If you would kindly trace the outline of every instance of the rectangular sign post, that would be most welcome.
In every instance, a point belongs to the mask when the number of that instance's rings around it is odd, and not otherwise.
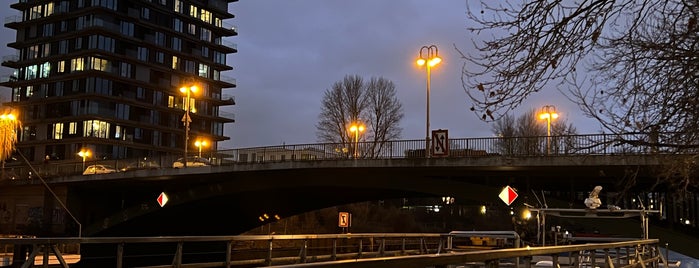
[[[339,212],[338,217],[338,227],[344,228],[343,229],[343,233],[346,233],[347,229],[351,226],[351,214],[348,212]]]
[[[431,152],[433,156],[438,157],[449,157],[449,149],[448,130],[438,129],[440,130],[432,130],[432,141]]]

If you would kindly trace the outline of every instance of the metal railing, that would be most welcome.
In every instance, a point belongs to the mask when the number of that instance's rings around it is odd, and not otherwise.
[[[649,143],[650,135],[642,133],[620,135],[612,134],[597,134],[557,136],[518,137],[455,138],[448,141],[449,153],[444,155],[431,154],[432,158],[443,157],[453,158],[476,157],[547,157],[597,155],[671,154],[676,152],[673,147],[659,147]],[[378,142],[316,143],[268,146],[232,149],[223,149],[215,151],[202,152],[202,157],[207,158],[215,165],[231,165],[270,162],[301,161],[330,161],[358,159],[416,159],[425,157],[425,141],[420,139]],[[22,179],[36,177],[37,173],[43,177],[68,176],[82,174],[85,168],[81,159],[51,161],[47,164],[33,162],[31,167],[20,161],[5,164],[3,179]],[[128,159],[87,159],[85,166],[99,164],[108,165],[120,170],[132,162],[143,161],[142,157]],[[177,154],[158,157],[151,157],[147,160],[157,162],[161,168],[171,168],[173,162],[182,156]],[[192,152],[190,156],[197,155]]]
[[[473,157],[496,156],[521,157],[546,156],[603,155],[615,155],[675,153],[674,147],[660,147],[651,142],[650,135],[642,133],[632,133],[623,135],[609,134],[601,134],[554,136],[516,137],[457,138],[448,140],[448,154],[438,155],[431,153],[431,157]],[[328,143],[283,145],[221,150],[215,152],[223,163],[249,163],[289,161],[305,161],[353,159],[388,159],[425,158],[425,140],[398,140],[400,141]]]
[[[102,237],[80,238],[0,238],[0,246],[10,244],[12,251],[2,262],[7,265],[27,267],[31,265],[49,263],[52,259],[63,267],[70,267],[70,263],[65,259],[80,260],[80,264],[116,267],[205,267],[268,266],[285,267],[286,265],[324,267],[360,266],[365,267],[409,267],[464,264],[475,266],[495,267],[494,264],[509,264],[516,267],[523,265],[529,268],[535,256],[546,256],[554,267],[565,262],[574,267],[595,267],[604,263],[608,267],[627,267],[639,264],[658,266],[659,262],[667,263],[660,251],[658,239],[541,247],[513,247],[496,249],[456,250],[448,246],[458,234],[420,233],[371,233],[367,234],[320,234],[274,235],[203,236],[167,237]],[[79,247],[91,253],[79,255]],[[567,256],[567,261],[563,260],[559,256]]]

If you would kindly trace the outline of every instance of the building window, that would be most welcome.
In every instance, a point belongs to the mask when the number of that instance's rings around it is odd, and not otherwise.
[[[174,11],[180,13],[182,13],[184,8],[182,0],[174,0]]]
[[[227,54],[223,53],[217,51],[214,51],[213,56],[214,54],[214,62],[216,63],[225,65],[226,63],[226,55]]]
[[[195,64],[196,65],[194,61],[186,60],[185,61],[185,72],[191,73],[194,74],[196,70],[195,68]]]
[[[107,37],[100,35],[93,35],[89,37],[89,48],[94,49],[96,48],[99,49],[111,52],[114,52],[115,41],[113,38]]]
[[[134,37],[134,24],[130,22],[128,22],[122,21],[120,24],[120,30],[123,35]]]
[[[117,125],[115,128],[115,134],[114,138],[117,139],[125,140],[125,128],[121,126]]]
[[[190,23],[188,28],[189,34],[194,35],[196,34],[196,30],[197,28],[195,24],[191,23]]]
[[[68,40],[62,40],[58,42],[59,46],[59,54],[67,54],[68,52]]]
[[[179,65],[178,57],[176,56],[172,56],[172,69],[177,70]]]
[[[135,128],[134,131],[134,139],[139,140],[141,140],[143,137],[143,129],[139,128]]]
[[[145,99],[146,91],[143,87],[137,87],[137,90],[136,95],[138,99]]]
[[[79,37],[75,39],[75,44],[74,49],[77,50],[82,49],[82,37]]]
[[[34,45],[27,48],[27,59],[34,59],[38,57],[39,53],[39,47],[38,45]]]
[[[130,106],[126,104],[124,104],[118,103],[116,106],[116,118],[124,120],[128,120],[129,118],[129,112]]]
[[[175,100],[174,96],[168,96],[168,108],[175,108]]]
[[[43,26],[43,36],[46,37],[53,36],[54,27],[53,23],[48,23]]]
[[[148,49],[144,47],[139,47],[138,50],[138,59],[143,61],[147,61],[148,59]]]
[[[80,71],[84,70],[84,62],[83,58],[77,58],[71,60],[71,71]]]
[[[208,59],[209,55],[209,48],[205,46],[202,46],[201,50],[201,54],[203,57],[207,57]]]
[[[183,22],[180,20],[176,18],[175,18],[173,22],[173,27],[175,31],[179,32],[183,32]]]
[[[73,135],[77,134],[77,122],[70,122],[69,125],[69,129],[68,133],[69,135]]]
[[[114,10],[117,10],[116,2],[118,1],[114,0],[92,0],[92,6],[99,6]]]
[[[38,66],[36,65],[30,65],[32,66],[27,66],[25,69],[25,80],[28,80],[35,79],[37,74],[38,68]]]
[[[166,38],[164,33],[160,32],[156,32],[155,35],[155,43],[160,46],[165,46],[165,38]]]
[[[54,124],[53,125],[53,139],[54,139],[58,140],[63,138],[63,123],[56,123]]]
[[[199,64],[198,75],[202,77],[208,77],[208,74],[209,66],[204,64]]]
[[[209,29],[205,28],[202,27],[201,30],[200,39],[209,42],[211,42],[212,38],[211,32]]]
[[[108,72],[110,71],[109,64],[108,60],[94,57],[90,57],[90,69]]]
[[[181,39],[177,38],[178,37],[173,37],[172,40],[172,49],[179,51],[181,51]]]
[[[57,64],[57,70],[58,68],[57,72],[61,73],[65,72],[65,61],[59,61]]]
[[[132,77],[132,65],[128,63],[124,62],[121,62],[120,65],[120,76],[130,78]]]
[[[212,23],[212,15],[210,11],[203,9],[201,9],[200,18],[201,20],[210,24]]]
[[[198,18],[199,16],[198,7],[196,6],[190,6],[190,16],[193,17]]]
[[[85,137],[109,138],[109,133],[110,123],[104,121],[98,120],[89,120],[85,121],[84,120],[83,129],[84,132],[83,135]]]
[[[48,77],[50,73],[51,65],[49,62],[46,62],[41,65],[41,70],[39,74],[39,77],[42,78],[46,78]]]
[[[150,12],[149,8],[143,7],[141,11],[141,18],[148,20],[150,19]]]
[[[165,56],[163,52],[158,51],[157,53],[156,51],[156,61],[161,64],[165,63],[164,62],[164,56]]]

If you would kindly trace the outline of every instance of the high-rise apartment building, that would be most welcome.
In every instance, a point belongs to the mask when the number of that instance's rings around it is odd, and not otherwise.
[[[215,148],[218,142],[230,139],[224,135],[224,124],[233,122],[232,116],[223,116],[220,107],[236,104],[223,90],[235,87],[235,80],[223,76],[222,72],[233,69],[226,62],[226,55],[237,52],[236,46],[225,42],[224,38],[237,35],[236,29],[223,22],[234,17],[228,10],[228,4],[238,0],[20,0],[9,6],[22,14],[5,20],[5,27],[16,30],[16,41],[7,45],[18,50],[17,55],[5,58],[1,65],[16,69],[13,75],[3,80],[0,86],[11,88],[11,101],[4,103],[18,112],[22,130],[17,147],[31,161],[40,161],[45,158],[75,160],[79,151],[88,148],[96,159],[117,159],[139,157],[181,156],[187,150],[196,152],[195,140],[207,140],[210,147]],[[185,128],[186,113],[190,117],[189,130]],[[191,89],[184,93],[180,89]]]

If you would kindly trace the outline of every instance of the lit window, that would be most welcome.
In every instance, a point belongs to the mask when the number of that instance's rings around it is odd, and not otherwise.
[[[41,71],[39,75],[40,78],[46,78],[49,76],[50,72],[50,63],[48,62],[46,62],[41,65]]]
[[[91,69],[103,71],[109,71],[109,64],[107,60],[94,57],[89,58],[91,59],[90,65]]]
[[[75,122],[70,122],[69,125],[69,133],[67,134],[72,135],[73,135],[77,133],[77,123]]]
[[[86,137],[109,138],[109,131],[110,125],[108,122],[97,120],[88,120],[83,122],[83,127],[84,131],[83,136]]]
[[[57,123],[53,124],[53,138],[57,140],[63,138],[63,123]]]
[[[71,71],[80,71],[84,70],[84,62],[83,58],[77,58],[71,60]]]
[[[179,65],[178,58],[177,56],[172,56],[172,69],[173,69],[177,70]]]
[[[202,77],[208,77],[208,74],[209,66],[204,64],[199,64],[198,75]]]

